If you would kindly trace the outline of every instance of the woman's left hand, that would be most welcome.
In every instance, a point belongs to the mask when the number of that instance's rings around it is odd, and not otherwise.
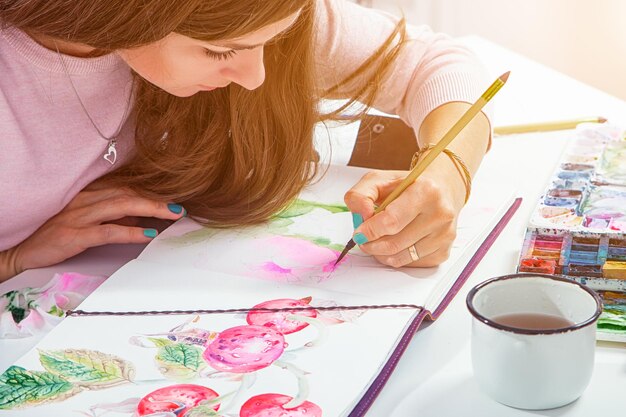
[[[374,215],[375,205],[379,205],[407,175],[409,171],[373,171],[366,174],[345,196],[345,201],[354,216],[356,229],[353,238],[363,252],[374,256],[379,262],[394,267],[429,267],[438,265],[448,259],[453,242],[456,236],[457,219],[465,201],[465,187],[461,176],[447,156],[440,154],[419,178],[381,212]],[[360,221],[359,214],[365,220],[359,225]]]

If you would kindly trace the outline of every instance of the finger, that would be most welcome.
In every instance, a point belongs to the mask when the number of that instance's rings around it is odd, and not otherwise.
[[[427,257],[432,253],[436,252],[439,248],[439,242],[438,242],[428,236],[415,243],[408,245],[392,255],[373,255],[377,260],[382,263],[396,268],[406,266],[413,263],[418,262],[422,259]],[[408,248],[412,245],[414,245],[418,258],[417,262],[413,260]]]
[[[122,244],[131,243],[148,243],[159,233],[154,229],[147,229],[136,227],[130,227],[113,224],[104,224],[81,230],[79,238],[82,246],[86,248],[108,244],[118,243]]]
[[[396,268],[408,266],[411,267],[428,267],[435,266],[440,264],[449,258],[451,243],[442,245],[442,242],[437,239],[433,239],[428,236],[414,244],[415,249],[419,259],[414,261],[409,251],[409,247],[391,256],[385,255],[380,255],[374,256],[380,263]]]
[[[101,201],[89,206],[86,206],[72,213],[73,217],[80,219],[86,224],[98,224],[104,222],[108,222],[129,216],[146,217],[152,217],[169,220],[175,220],[185,215],[185,212],[181,205],[173,204],[169,204],[148,199],[142,197],[127,195],[120,195],[109,199]]]
[[[429,267],[434,267],[439,265],[449,259],[450,255],[450,248],[441,248],[436,251],[423,258],[422,258],[405,266],[410,267],[420,267],[424,268]]]
[[[137,196],[137,194],[128,188],[120,187],[116,187],[114,188],[100,188],[98,189],[86,188],[75,196],[67,206],[67,208],[74,209],[92,205],[99,202],[122,196]]]
[[[432,227],[425,230],[426,234],[439,228],[444,231],[456,225],[457,212],[452,204],[448,200],[441,198],[441,190],[433,181],[426,179],[420,179],[411,185],[394,201],[384,210],[367,221],[356,230],[353,238],[355,242],[361,245],[368,242],[372,242],[383,237],[397,234],[415,219],[421,217],[424,227],[432,222]],[[423,232],[417,236],[423,236]]]
[[[373,242],[385,236],[389,236],[398,234],[410,224],[418,218],[423,210],[424,201],[419,197],[418,184],[412,184],[397,199],[392,202],[382,211],[376,214],[365,222],[355,231],[354,238],[355,242],[362,245],[368,242]],[[388,250],[386,254],[395,253],[401,247],[395,247]],[[423,237],[426,233],[418,233],[411,241],[415,242],[417,237]]]
[[[146,228],[150,228],[158,230],[160,232],[171,226],[174,220],[163,219],[151,218],[141,217],[138,222],[135,226]]]
[[[406,173],[402,171],[370,171],[362,177],[360,181],[356,184],[345,194],[344,199],[345,203],[352,213],[358,213],[365,219],[369,219],[373,215],[376,203],[381,203],[381,197],[389,194]]]
[[[82,191],[70,202],[66,208],[72,209],[76,209],[93,205],[97,203],[117,198],[122,198],[126,197],[131,198],[145,198],[142,197],[134,191],[126,187],[91,188],[93,184]],[[180,206],[169,202],[168,206],[173,213],[178,214],[183,211]]]
[[[426,210],[418,214],[416,218],[397,233],[383,236],[378,239],[359,245],[362,251],[371,255],[382,255],[389,256],[395,254],[426,237],[430,235],[435,236],[442,242],[448,243],[453,242],[456,237],[456,227],[457,219],[454,212],[441,209],[435,213],[431,213]],[[377,227],[393,229],[393,227],[383,223],[379,227],[376,223],[384,212],[378,214],[368,221],[369,224],[363,225],[367,233],[376,233],[367,230],[368,228],[373,229]],[[419,209],[419,205],[415,204]]]
[[[360,249],[365,253],[376,256],[391,256],[400,252],[429,235],[440,230],[432,221],[428,221],[428,216],[420,215],[397,233],[381,237],[378,239],[360,245]],[[379,216],[377,215],[369,221],[372,222]],[[390,228],[392,226],[384,226]]]
[[[134,227],[138,226],[140,218],[138,217],[132,217],[128,216],[120,219],[114,220],[109,223],[120,225],[123,226]]]

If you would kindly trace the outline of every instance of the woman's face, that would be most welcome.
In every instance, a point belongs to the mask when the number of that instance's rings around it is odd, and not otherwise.
[[[299,13],[294,13],[286,18],[271,24],[240,38],[208,42],[173,33],[161,40],[141,47],[117,51],[118,53],[134,71],[151,83],[173,95],[180,97],[192,96],[200,91],[208,91],[235,83],[249,90],[257,89],[265,80],[265,70],[263,61],[264,45],[291,27],[298,18]]]

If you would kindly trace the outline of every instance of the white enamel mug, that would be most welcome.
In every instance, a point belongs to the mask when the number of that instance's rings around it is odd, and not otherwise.
[[[466,300],[468,309],[472,315],[472,361],[475,378],[482,391],[500,403],[517,408],[535,410],[556,408],[572,402],[580,396],[588,385],[593,371],[596,335],[596,323],[602,311],[602,303],[597,294],[585,286],[571,280],[551,275],[533,274],[512,274],[488,280],[471,289]],[[503,315],[526,313],[547,314],[567,319],[574,324],[562,328],[535,330],[517,328],[496,323],[493,319]]]

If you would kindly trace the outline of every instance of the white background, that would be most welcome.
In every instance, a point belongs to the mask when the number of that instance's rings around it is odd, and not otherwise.
[[[359,0],[361,4],[372,5],[399,15],[401,9],[409,22],[427,24],[437,31],[445,32],[454,36],[478,35],[497,43],[615,96],[626,99],[626,27],[626,2],[622,0],[418,0]]]

